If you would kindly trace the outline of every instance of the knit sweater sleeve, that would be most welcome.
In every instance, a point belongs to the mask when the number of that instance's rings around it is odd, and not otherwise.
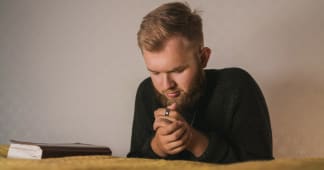
[[[223,132],[215,130],[208,130],[204,132],[209,140],[209,144],[203,155],[195,159],[199,161],[221,163],[227,163],[251,160],[262,160],[273,159],[272,150],[272,139],[269,115],[265,101],[261,91],[254,79],[246,72],[241,70],[234,70],[235,74],[236,75],[232,77],[236,80],[232,83],[237,87],[232,86],[231,84],[227,85],[230,89],[227,93],[227,102],[223,102],[224,111],[223,116],[225,114],[227,118],[223,120],[228,122]],[[223,88],[226,92],[227,87]],[[212,115],[210,119],[214,119]],[[209,112],[213,114],[213,111]]]
[[[154,153],[151,147],[150,143],[154,135],[154,132],[152,126],[154,120],[152,107],[152,98],[154,94],[150,92],[150,83],[149,79],[145,79],[140,85],[137,90],[136,98],[135,103],[135,108],[133,122],[131,141],[131,146],[130,151],[127,155],[127,157],[131,157],[154,158],[159,158],[159,156]]]

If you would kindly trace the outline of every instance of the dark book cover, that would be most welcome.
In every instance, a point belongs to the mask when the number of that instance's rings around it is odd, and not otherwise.
[[[27,142],[23,141],[11,140],[11,145],[9,148],[8,157],[15,158],[24,158],[28,159],[30,154],[31,159],[53,158],[56,157],[74,156],[93,155],[111,155],[112,153],[109,147],[89,144],[77,143],[39,143]],[[34,154],[33,156],[32,152],[36,153],[37,152],[35,148],[40,148],[41,151],[38,151],[42,154]]]

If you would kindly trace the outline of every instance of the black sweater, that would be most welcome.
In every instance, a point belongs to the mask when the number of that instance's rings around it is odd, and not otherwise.
[[[203,95],[194,108],[196,115],[193,119],[192,114],[184,115],[190,125],[191,122],[194,128],[207,136],[209,140],[207,148],[203,155],[197,158],[188,151],[183,151],[178,154],[169,156],[164,159],[177,159],[221,163],[227,163],[251,160],[262,160],[273,159],[272,148],[272,136],[269,116],[265,100],[260,89],[255,81],[248,73],[241,69],[237,68],[230,68],[219,70],[205,70],[206,80],[206,84]],[[155,96],[154,89],[151,79],[147,77],[140,85],[137,92],[136,98],[130,151],[126,157],[160,158],[152,150],[150,143],[155,133],[153,130],[154,114],[154,110],[161,107]]]

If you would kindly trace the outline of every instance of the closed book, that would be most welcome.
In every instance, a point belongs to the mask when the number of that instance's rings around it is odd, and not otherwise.
[[[39,143],[27,142],[23,141],[11,140],[11,144],[10,144],[7,156],[8,158],[29,159],[37,159],[50,158],[70,156],[75,156],[96,155],[111,155],[112,153],[109,147],[105,146],[101,146],[89,144],[77,143]]]

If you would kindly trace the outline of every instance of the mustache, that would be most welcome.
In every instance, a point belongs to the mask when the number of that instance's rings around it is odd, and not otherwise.
[[[181,92],[184,90],[177,88],[173,88],[171,89],[164,90],[163,89],[162,94],[171,93],[177,92]]]

